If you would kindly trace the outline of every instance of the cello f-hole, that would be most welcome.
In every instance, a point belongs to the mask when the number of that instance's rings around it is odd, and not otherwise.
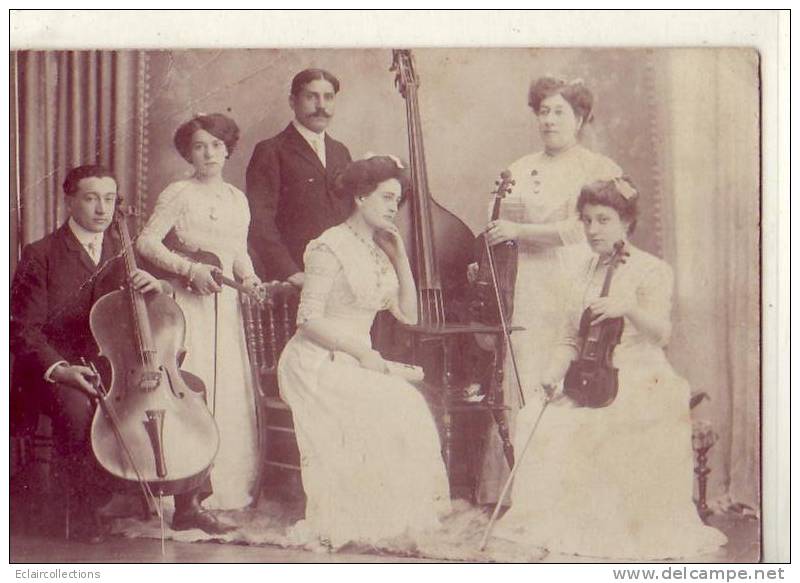
[[[185,393],[177,389],[176,388],[172,378],[167,370],[161,365],[160,369],[166,377],[171,391],[177,398],[182,399],[185,397]]]

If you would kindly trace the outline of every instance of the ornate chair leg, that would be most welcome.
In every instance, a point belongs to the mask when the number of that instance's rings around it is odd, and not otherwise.
[[[708,452],[713,446],[717,439],[717,435],[714,431],[712,425],[707,421],[698,421],[693,425],[692,444],[696,457],[696,461],[694,472],[697,477],[698,487],[698,502],[697,500],[698,511],[702,519],[706,519],[712,512],[709,508],[707,502],[707,491],[708,477],[711,472],[708,462]]]

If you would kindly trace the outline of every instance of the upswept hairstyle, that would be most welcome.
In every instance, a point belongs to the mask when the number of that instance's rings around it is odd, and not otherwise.
[[[638,207],[639,193],[629,177],[624,176],[608,180],[601,180],[593,182],[583,187],[577,201],[576,210],[580,216],[584,207],[589,204],[605,206],[615,209],[622,220],[628,223],[628,235],[633,234],[638,217]]]
[[[355,198],[368,195],[374,191],[380,183],[390,179],[396,179],[400,182],[404,198],[410,186],[410,175],[404,164],[392,156],[374,156],[366,159],[354,161],[349,164],[341,171],[337,175],[334,180],[334,191],[337,196],[348,199],[351,204],[350,211],[355,207]]]
[[[563,79],[550,76],[546,76],[537,79],[532,82],[529,89],[528,102],[534,113],[538,114],[541,103],[545,98],[559,94],[570,104],[575,115],[581,119],[583,125],[591,122],[593,118],[592,112],[594,100],[592,92],[587,88],[582,80],[574,80],[569,82]]]
[[[191,163],[191,140],[195,132],[202,129],[225,143],[227,149],[228,157],[232,154],[239,139],[240,131],[235,121],[226,115],[218,113],[211,114],[199,114],[190,120],[182,124],[176,131],[174,137],[174,144],[177,150],[186,161]]]

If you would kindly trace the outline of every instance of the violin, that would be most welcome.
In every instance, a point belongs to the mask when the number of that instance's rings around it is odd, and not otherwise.
[[[211,274],[216,283],[221,286],[225,285],[237,290],[243,294],[247,294],[259,305],[265,300],[265,291],[263,286],[255,289],[250,288],[235,280],[224,275],[221,259],[212,252],[190,247],[183,243],[172,230],[167,236],[164,241],[165,246],[170,250],[193,263],[202,264],[211,268]],[[168,279],[177,276],[148,263],[148,271]],[[191,288],[191,282],[186,278],[182,278],[183,286]]]
[[[588,306],[582,314],[579,327],[578,355],[570,364],[564,379],[564,393],[580,407],[599,408],[606,407],[613,403],[618,393],[618,370],[613,365],[613,353],[620,341],[624,328],[624,317],[610,318],[598,323],[593,323],[595,316]],[[625,248],[623,240],[614,244],[614,251],[610,257],[600,297],[607,297],[614,273],[620,264],[624,263],[629,254]]]
[[[470,288],[471,296],[469,307],[474,318],[483,324],[494,325],[510,322],[513,314],[515,283],[516,285],[518,257],[518,247],[516,241],[507,241],[490,247],[483,233],[476,238],[478,268],[475,279]],[[512,192],[512,187],[516,184],[508,170],[504,170],[496,183],[493,206],[490,220],[495,221],[500,217],[501,204],[506,195]]]
[[[178,365],[185,352],[183,347],[186,330],[185,316],[177,303],[165,294],[152,293],[145,295],[128,285],[99,298],[90,312],[90,328],[103,356],[109,361],[112,373],[111,389],[101,388],[91,430],[91,445],[98,463],[113,476],[123,481],[137,482],[149,496],[180,494],[197,488],[206,479],[219,447],[219,436],[217,426],[204,401],[204,390],[189,386]],[[128,278],[138,269],[124,212],[121,208],[116,211],[115,221],[123,246],[122,253]]]

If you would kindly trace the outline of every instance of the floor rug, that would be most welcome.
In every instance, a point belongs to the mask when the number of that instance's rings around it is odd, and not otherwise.
[[[373,546],[349,544],[339,549],[341,552],[384,555],[388,560],[393,556],[406,558],[410,557],[446,561],[485,562],[539,562],[548,554],[545,550],[533,548],[524,548],[508,541],[492,538],[484,551],[479,550],[480,542],[489,519],[489,510],[474,507],[463,501],[454,501],[451,513],[442,518],[440,530],[416,536],[413,541],[401,538],[389,540]],[[307,550],[320,553],[336,552],[320,541],[300,542],[292,526],[302,515],[302,506],[267,501],[262,503],[255,509],[219,513],[221,520],[238,525],[237,530],[229,534],[212,536],[199,530],[173,531],[168,527],[172,511],[165,509],[165,538],[182,542],[211,541],[235,544],[264,545]],[[112,534],[136,538],[161,538],[161,524],[157,517],[145,522],[134,517],[114,520]]]

